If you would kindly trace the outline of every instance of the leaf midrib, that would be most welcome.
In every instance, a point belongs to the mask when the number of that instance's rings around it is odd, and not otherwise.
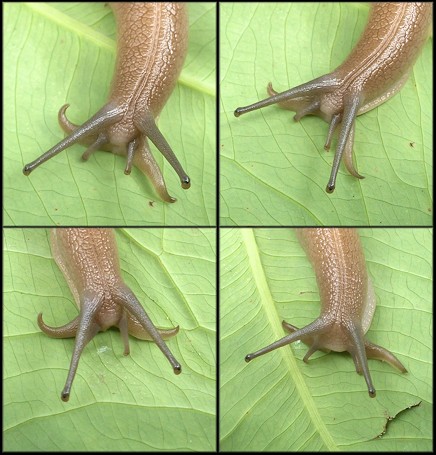
[[[71,17],[47,3],[25,3],[26,7],[38,14],[45,17],[62,28],[69,29],[75,33],[87,38],[98,46],[103,47],[114,53],[116,48],[115,40],[106,36],[102,33],[96,31],[91,27]],[[209,96],[215,97],[215,87],[201,81],[195,79],[192,74],[188,75],[182,70],[178,83],[191,89]]]
[[[283,335],[278,314],[268,284],[265,273],[259,253],[255,236],[253,229],[241,229],[242,240],[246,251],[253,278],[261,299],[261,304],[267,318],[267,320],[272,329],[276,339],[280,339]],[[284,360],[288,370],[288,373],[295,385],[296,389],[302,400],[306,405],[306,409],[316,430],[328,451],[338,451],[338,447],[324,423],[315,403],[301,373],[294,356],[289,354],[289,350],[279,350]]]

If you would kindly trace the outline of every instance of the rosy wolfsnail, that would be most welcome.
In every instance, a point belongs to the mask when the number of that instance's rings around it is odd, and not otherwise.
[[[130,174],[132,165],[138,167],[151,181],[160,197],[167,202],[176,201],[168,193],[162,173],[150,150],[148,139],[152,142],[168,161],[180,178],[182,187],[186,189],[190,187],[190,179],[180,164],[170,146],[156,125],[156,120],[174,88],[182,67],[186,55],[188,40],[188,21],[186,4],[180,3],[132,2],[128,3],[109,3],[117,20],[117,58],[108,102],[86,122],[79,126],[70,122],[65,115],[68,104],[61,107],[58,116],[60,126],[68,136],[35,160],[24,166],[23,173],[27,176],[38,166],[77,142],[88,147],[81,157],[86,161],[95,150],[103,150],[127,157],[125,174]]]
[[[163,340],[178,334],[179,327],[163,330],[156,328],[134,294],[124,282],[121,276],[117,247],[113,230],[97,228],[56,228],[51,231],[51,247],[54,258],[65,277],[80,311],[78,316],[68,323],[60,327],[51,327],[45,324],[40,313],[37,320],[40,329],[49,336],[55,338],[68,338],[75,337],[75,345],[67,378],[61,397],[62,401],[68,401],[81,354],[87,343],[100,331],[104,331],[113,326],[119,327],[124,345],[124,355],[130,354],[128,334],[143,340],[153,340],[167,358],[176,374],[181,373],[181,367]]]
[[[401,3],[377,2],[372,4],[368,23],[360,39],[344,63],[332,72],[280,93],[276,92],[269,83],[268,90],[270,97],[256,103],[236,109],[234,113],[237,117],[248,112],[277,103],[283,108],[296,112],[293,120],[298,121],[304,116],[310,114],[319,116],[330,124],[324,148],[329,150],[335,129],[339,130],[338,139],[330,177],[326,187],[327,193],[332,193],[335,188],[338,170],[342,157],[348,172],[358,178],[363,178],[357,171],[353,163],[353,148],[356,116],[364,113],[378,106],[389,99],[401,90],[429,34],[432,21],[432,3]]]
[[[300,329],[284,321],[282,325],[291,334],[253,353],[247,355],[245,359],[248,362],[257,357],[298,340],[308,345],[309,349],[304,358],[305,363],[316,350],[321,350],[341,352],[348,351],[354,360],[356,371],[364,376],[370,397],[375,397],[376,391],[371,378],[367,359],[376,359],[385,361],[403,373],[408,372],[400,361],[388,350],[367,340],[365,336],[370,326],[374,314],[376,301],[374,291],[366,269],[365,261],[358,234],[354,229],[340,228],[301,228],[296,230],[298,238],[314,269],[320,294],[321,306],[320,316],[313,322]]]

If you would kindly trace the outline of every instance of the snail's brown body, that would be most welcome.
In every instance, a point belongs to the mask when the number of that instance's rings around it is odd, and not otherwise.
[[[334,130],[340,125],[337,147],[330,178],[326,188],[329,193],[334,192],[337,173],[342,156],[349,172],[358,178],[362,178],[353,166],[352,156],[356,116],[377,107],[397,93],[403,86],[429,34],[432,21],[432,3],[409,3],[376,2],[371,4],[370,16],[366,27],[359,41],[344,63],[332,72],[279,94],[268,85],[269,98],[245,107],[236,108],[235,116],[276,103],[282,107],[297,112],[294,117],[296,121],[308,114],[318,115],[331,124],[324,148],[329,150]]]
[[[75,337],[76,341],[68,376],[61,398],[67,402],[81,353],[88,342],[100,331],[104,331],[113,326],[119,327],[124,343],[124,356],[129,354],[129,334],[141,339],[155,341],[173,367],[175,374],[181,373],[181,366],[173,356],[163,340],[177,334],[178,327],[167,330],[157,330],[133,293],[122,280],[114,232],[110,229],[86,228],[56,228],[51,231],[51,244],[53,256],[66,279],[80,311],[77,317],[63,326],[55,328],[46,325],[42,318],[42,314],[38,314],[38,326],[49,336],[55,338],[64,338]]]
[[[58,118],[61,126],[68,136],[44,154],[24,167],[23,172],[27,175],[39,165],[75,143],[89,146],[82,156],[86,160],[91,153],[97,150],[104,150],[128,156],[125,173],[130,174],[132,163],[148,176],[162,199],[168,202],[176,201],[168,194],[162,174],[149,148],[148,140],[154,143],[179,175],[183,188],[189,188],[190,180],[178,161],[171,148],[156,126],[156,120],[173,89],[180,73],[187,52],[188,28],[187,6],[182,3],[131,3],[110,3],[111,7],[116,17],[118,29],[117,48],[117,59],[108,102],[92,117],[80,126],[70,123],[65,114],[68,104],[61,107]]]
[[[370,396],[374,397],[376,392],[371,379],[367,359],[372,358],[386,361],[403,372],[407,372],[399,360],[389,351],[368,341],[365,336],[370,326],[375,309],[375,295],[367,273],[364,257],[357,232],[352,229],[302,228],[296,230],[297,236],[314,268],[319,289],[321,304],[321,315],[312,323],[301,329],[283,321],[283,327],[291,334],[262,349],[246,356],[247,361],[295,341],[300,340],[309,345],[310,349],[304,358],[305,362],[317,350],[348,351],[352,356],[358,373],[364,375]]]

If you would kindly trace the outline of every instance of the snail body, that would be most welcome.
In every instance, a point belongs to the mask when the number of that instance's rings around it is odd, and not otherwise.
[[[298,121],[307,114],[317,115],[330,124],[325,146],[326,150],[330,149],[333,133],[339,128],[338,139],[330,177],[326,189],[329,194],[334,191],[340,162],[343,156],[345,167],[354,177],[363,178],[355,169],[352,158],[356,116],[364,113],[378,106],[392,97],[402,88],[429,34],[432,21],[432,3],[399,3],[378,2],[372,3],[368,23],[360,39],[344,63],[332,72],[296,87],[280,93],[276,92],[269,83],[268,90],[270,97],[248,106],[237,108],[234,113],[237,117],[248,112],[277,103],[283,108],[296,112],[293,120]]]
[[[130,354],[128,334],[144,340],[153,340],[158,346],[167,358],[176,374],[181,373],[181,366],[172,354],[163,340],[178,334],[178,327],[166,330],[156,329],[149,317],[136,297],[122,279],[119,264],[118,252],[114,232],[110,229],[84,228],[56,228],[51,231],[51,247],[54,258],[65,277],[80,311],[78,316],[68,323],[60,327],[51,327],[45,324],[40,313],[37,320],[40,329],[49,336],[55,338],[76,338],[74,350],[66,383],[61,395],[62,401],[68,401],[72,384],[81,354],[87,343],[100,331],[104,331],[113,326],[119,327],[124,345],[124,355]]]
[[[88,147],[81,157],[86,161],[95,150],[103,150],[127,157],[125,173],[130,175],[132,164],[138,167],[151,181],[160,197],[169,203],[176,200],[168,194],[163,176],[149,148],[148,139],[152,142],[164,156],[177,173],[181,181],[182,187],[186,189],[190,187],[190,179],[180,164],[170,146],[156,125],[156,120],[169,96],[174,88],[182,67],[187,51],[188,29],[188,20],[186,4],[181,3],[109,3],[117,20],[117,58],[108,102],[94,115],[80,126],[70,122],[65,113],[69,105],[61,106],[58,116],[59,124],[68,136],[32,162],[24,166],[23,173],[27,176],[38,166],[77,142]]]
[[[375,309],[375,294],[367,272],[363,253],[357,232],[352,229],[302,228],[295,231],[314,269],[320,294],[321,306],[320,316],[316,320],[305,327],[300,329],[284,321],[282,325],[290,334],[266,347],[246,356],[247,362],[259,356],[298,340],[302,341],[310,347],[304,358],[305,363],[316,350],[341,352],[348,351],[352,356],[357,372],[364,375],[370,397],[375,397],[376,393],[369,370],[367,359],[376,359],[385,361],[402,372],[407,371],[400,361],[389,350],[368,341],[365,337],[371,323]]]

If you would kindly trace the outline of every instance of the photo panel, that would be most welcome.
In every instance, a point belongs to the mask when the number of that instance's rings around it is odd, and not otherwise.
[[[223,452],[306,451],[425,451],[432,449],[432,396],[433,384],[432,361],[432,230],[425,228],[352,229],[338,228],[295,229],[230,228],[220,230],[220,447]],[[385,361],[369,358],[367,364],[375,393],[370,394],[364,375],[357,374],[353,358],[343,346],[349,335],[344,335],[344,328],[350,327],[352,340],[359,324],[366,330],[365,340],[380,346]],[[256,358],[253,353],[291,334],[293,330],[308,327],[320,318],[317,328],[306,336]],[[366,308],[368,294],[376,303],[371,323]],[[363,293],[366,272],[372,284],[372,291]]]
[[[215,226],[216,222],[216,91],[217,5],[213,2],[190,3],[185,6],[153,2],[119,4],[81,2],[77,3],[9,3],[4,6],[4,95],[4,138],[3,169],[4,225],[36,226],[59,225],[120,226],[167,225]],[[51,149],[53,157],[36,167],[38,158]],[[69,142],[64,143],[65,131],[69,134]],[[54,151],[55,144],[64,144]],[[147,32],[137,34],[138,28]],[[126,158],[132,152],[134,158]]]
[[[220,3],[220,216],[222,226],[310,226],[314,225],[381,226],[432,226],[433,196],[432,39],[426,39],[431,20],[431,3],[369,4],[342,2],[239,2]],[[283,93],[295,87],[304,87],[285,96],[279,104],[267,105],[253,112],[244,108],[265,99],[275,92]],[[333,192],[327,193],[336,166],[339,165]],[[379,21],[377,17],[396,17],[398,21]],[[379,36],[381,43],[378,48],[373,36]],[[332,73],[338,66],[343,70]]]
[[[3,335],[3,411],[4,425],[3,444],[6,451],[63,450],[114,451],[216,451],[216,258],[214,229],[153,228],[109,229],[94,228],[22,229],[3,229],[4,276]],[[76,341],[65,325],[77,319],[79,312],[75,302],[89,313],[100,297],[104,300],[95,315],[83,317],[85,337],[76,332]],[[144,341],[144,334],[152,334],[152,329],[145,330],[141,318],[144,310],[161,333],[169,355],[162,353],[155,341]],[[84,338],[88,342],[82,352],[68,398],[64,394],[74,347]],[[128,336],[123,336],[123,314],[127,317]],[[109,330],[93,335],[100,328]],[[117,267],[118,254],[120,271],[113,272]],[[135,305],[143,307],[142,314]],[[126,341],[130,354],[126,355]]]

